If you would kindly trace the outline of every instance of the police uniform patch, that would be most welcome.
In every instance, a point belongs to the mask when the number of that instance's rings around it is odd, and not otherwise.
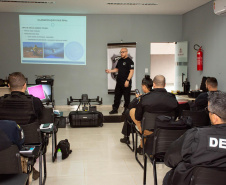
[[[22,129],[21,132],[21,139],[24,139],[24,133]]]
[[[24,139],[24,133],[22,128],[17,124],[18,129],[19,127],[20,133],[20,138],[21,140]]]

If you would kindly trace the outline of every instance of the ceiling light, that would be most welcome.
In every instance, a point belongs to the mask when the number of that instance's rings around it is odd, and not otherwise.
[[[45,4],[53,4],[56,2],[54,1],[20,1],[6,0],[0,0],[0,2],[13,3],[30,3]]]
[[[107,5],[142,5],[146,6],[153,5],[159,5],[156,3],[107,3]]]

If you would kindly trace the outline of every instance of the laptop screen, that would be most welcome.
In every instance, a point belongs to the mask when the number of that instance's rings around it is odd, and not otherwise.
[[[27,84],[27,87],[26,94],[33,95],[33,96],[38,98],[43,102],[52,102],[52,92],[51,85],[49,84],[37,84],[39,85],[33,84]]]

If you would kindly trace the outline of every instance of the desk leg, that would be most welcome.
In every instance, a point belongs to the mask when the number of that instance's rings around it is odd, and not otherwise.
[[[40,175],[39,180],[39,185],[42,185],[42,151],[40,151],[39,162],[39,171]]]

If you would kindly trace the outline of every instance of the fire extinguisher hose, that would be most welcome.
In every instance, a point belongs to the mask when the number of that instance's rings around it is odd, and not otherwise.
[[[198,51],[202,46],[201,47],[197,44],[194,45],[194,50]],[[198,50],[197,48],[198,46]]]

